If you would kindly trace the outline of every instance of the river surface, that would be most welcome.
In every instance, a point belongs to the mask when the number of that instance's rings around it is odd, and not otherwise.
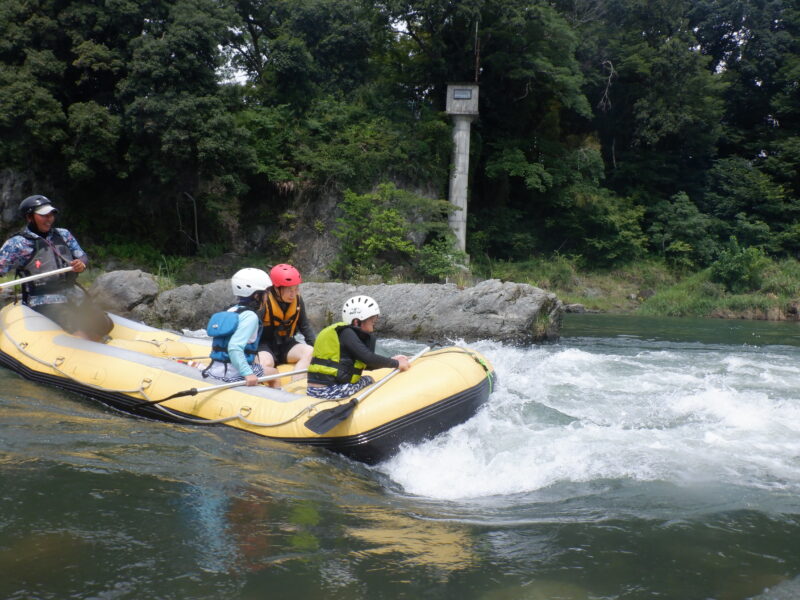
[[[493,361],[501,381],[486,407],[470,421],[431,441],[407,448],[390,461],[371,468],[325,452],[272,443],[238,431],[152,422],[120,414],[75,395],[34,384],[0,368],[0,599],[358,599],[407,598],[511,600],[658,599],[779,600],[800,598],[800,324],[567,315],[560,344],[520,348],[488,342],[471,344]],[[383,350],[412,352],[418,345],[389,340]]]

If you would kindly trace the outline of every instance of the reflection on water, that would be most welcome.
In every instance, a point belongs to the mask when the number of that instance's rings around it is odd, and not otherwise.
[[[406,448],[392,460],[370,468],[327,453],[270,442],[224,428],[196,428],[146,421],[115,413],[77,397],[25,382],[7,371],[0,371],[0,574],[0,598],[362,598],[566,599],[639,598],[783,600],[796,597],[800,560],[800,349],[793,324],[629,319],[591,315],[568,318],[561,344],[524,348],[485,343],[476,344],[497,366],[501,383],[488,406],[472,420],[431,441]],[[403,350],[403,342],[390,341],[393,350]]]
[[[372,507],[350,507],[350,515],[359,517],[360,525],[349,528],[344,532],[348,537],[364,542],[366,546],[360,552],[365,555],[402,557],[401,562],[410,565],[441,570],[441,575],[444,579],[453,571],[467,568],[473,565],[474,558],[471,546],[471,539],[462,528],[455,525],[416,518]]]

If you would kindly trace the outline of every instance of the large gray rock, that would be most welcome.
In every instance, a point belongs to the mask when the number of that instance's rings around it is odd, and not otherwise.
[[[311,322],[318,328],[340,319],[341,306],[351,295],[364,294],[374,297],[382,308],[378,329],[381,335],[406,339],[435,340],[461,338],[465,340],[489,339],[515,343],[528,343],[558,340],[563,309],[561,301],[553,294],[529,285],[488,279],[470,288],[460,289],[454,284],[409,284],[358,286],[339,283],[306,283],[300,287]]]
[[[101,275],[94,281],[89,291],[96,302],[105,309],[118,314],[129,315],[136,306],[149,303],[155,298],[159,291],[158,285],[154,276],[139,270],[119,270],[109,272]]]
[[[151,305],[139,305],[133,312],[135,317],[152,325],[177,330],[186,329],[197,330],[205,327],[211,315],[232,305],[235,300],[231,288],[229,280],[219,280],[205,285],[194,284],[182,286],[160,293]]]
[[[409,284],[356,286],[342,283],[303,283],[301,290],[309,318],[317,330],[340,319],[341,306],[347,298],[361,293],[374,297],[380,305],[382,312],[378,330],[382,336],[406,339],[429,340],[463,339],[468,340],[487,339],[515,343],[529,343],[558,340],[564,307],[554,294],[526,284],[488,280],[469,288],[461,289],[454,284]],[[228,280],[220,280],[204,285],[186,285],[158,294],[152,303],[144,302],[131,310],[134,317],[156,326],[177,330],[186,329],[195,330],[204,328],[210,315],[231,305],[235,300]]]

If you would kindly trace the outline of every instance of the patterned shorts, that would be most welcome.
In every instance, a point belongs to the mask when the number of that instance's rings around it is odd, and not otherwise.
[[[328,399],[346,398],[355,394],[364,388],[374,383],[374,379],[369,376],[362,376],[358,382],[350,384],[339,384],[322,387],[309,386],[307,389],[307,395],[315,398]]]
[[[215,378],[214,379],[222,381],[226,383],[231,383],[240,381],[244,381],[245,378],[243,376],[239,375],[233,377],[219,376],[211,375],[213,374],[209,373],[203,376]],[[258,377],[262,377],[264,374],[263,367],[255,362],[251,366],[253,373]]]

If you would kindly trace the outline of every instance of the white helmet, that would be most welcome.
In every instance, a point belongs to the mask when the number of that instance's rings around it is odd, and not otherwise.
[[[344,304],[342,310],[342,320],[350,324],[354,318],[363,321],[373,316],[380,314],[380,310],[377,302],[371,297],[363,295],[359,295],[348,299]]]
[[[234,296],[246,298],[257,292],[262,292],[272,285],[270,278],[264,270],[253,268],[245,268],[236,272],[231,279],[231,285]]]

